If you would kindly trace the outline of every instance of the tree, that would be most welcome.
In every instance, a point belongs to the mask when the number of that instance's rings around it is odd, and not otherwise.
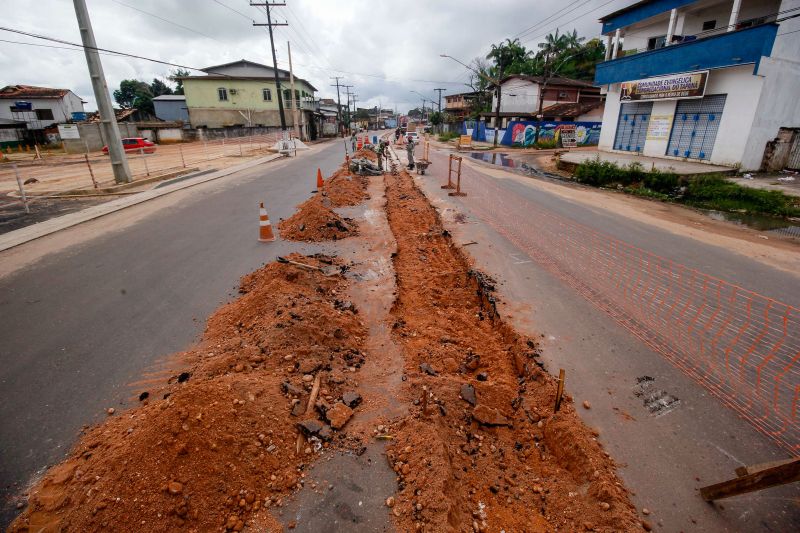
[[[190,76],[190,71],[182,68],[178,68],[171,71],[168,79],[176,84],[176,88],[173,94],[179,95],[183,95],[184,93],[183,81],[179,78]]]
[[[421,119],[424,117],[424,112],[419,108],[416,108],[409,110],[408,115],[410,118]]]
[[[444,116],[442,112],[436,111],[429,115],[429,121],[432,125],[437,126],[443,123]]]
[[[160,79],[154,78],[150,86],[150,91],[154,98],[155,97],[163,95],[170,95],[174,94],[172,88],[162,81]]]
[[[120,89],[114,91],[113,96],[122,109],[136,109],[145,114],[154,115],[154,107],[152,101],[153,95],[149,85],[139,80],[132,79],[128,80],[123,80],[120,85]]]
[[[368,110],[359,108],[356,112],[355,115],[355,119],[358,120],[367,120],[367,122],[370,118],[370,114]]]

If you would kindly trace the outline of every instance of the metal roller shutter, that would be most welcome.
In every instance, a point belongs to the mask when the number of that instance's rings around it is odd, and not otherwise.
[[[652,109],[652,102],[635,102],[633,103],[625,103],[621,105],[614,145],[614,149],[619,150],[637,152],[643,151],[647,129]]]
[[[710,159],[727,95],[710,95],[700,99],[682,100],[678,102],[666,155],[686,158],[706,160]]]

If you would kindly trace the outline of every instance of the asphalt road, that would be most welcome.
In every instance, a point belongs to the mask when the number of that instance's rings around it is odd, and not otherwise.
[[[298,158],[266,164],[136,206],[83,225],[95,229],[98,236],[64,248],[64,241],[84,228],[74,228],[46,237],[55,249],[63,249],[0,279],[0,466],[0,529],[13,519],[17,499],[31,478],[64,457],[84,425],[102,420],[108,407],[122,408],[136,401],[137,387],[132,384],[151,374],[165,380],[163,356],[189,347],[201,333],[206,319],[220,303],[235,295],[239,278],[279,255],[311,247],[282,241],[267,244],[258,242],[258,201],[264,201],[273,224],[293,214],[297,204],[308,198],[315,185],[317,167],[327,176],[343,161],[342,143],[336,141],[313,147],[311,153],[302,153]]]
[[[599,432],[601,442],[620,465],[620,471],[639,509],[646,508],[652,513],[646,517],[660,531],[800,531],[800,488],[797,484],[739,496],[709,505],[698,496],[699,487],[734,477],[734,468],[784,458],[788,453],[758,431],[606,313],[599,309],[531,255],[522,238],[514,242],[495,230],[506,206],[524,200],[530,213],[543,212],[587,226],[634,245],[796,306],[800,300],[800,284],[795,276],[730,251],[629,219],[604,207],[599,193],[595,204],[588,205],[548,192],[533,179],[508,174],[501,179],[488,175],[482,166],[470,163],[465,183],[467,198],[451,198],[439,186],[446,181],[447,160],[436,152],[428,175],[417,180],[443,213],[458,242],[477,241],[465,248],[479,267],[497,279],[504,312],[519,329],[540,338],[547,369],[555,375],[560,367],[566,369],[566,390],[572,395],[582,418]],[[653,388],[679,400],[672,409],[652,414],[637,392],[645,375]],[[497,190],[492,198],[475,193],[476,180],[490,180]],[[519,219],[529,235],[537,232],[533,216]],[[591,409],[579,407],[585,399],[590,402]],[[457,223],[456,213],[465,216],[464,223]],[[564,244],[552,241],[553,250]],[[487,202],[496,206],[485,210]]]

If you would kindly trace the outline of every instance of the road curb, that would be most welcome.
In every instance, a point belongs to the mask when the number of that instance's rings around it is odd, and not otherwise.
[[[54,218],[12,231],[0,236],[0,252],[4,251],[37,239],[80,224],[96,219],[168,194],[227,176],[231,174],[282,158],[281,154],[272,154],[267,156],[208,174],[204,174],[201,179],[177,182],[168,186],[155,188],[79,211]]]

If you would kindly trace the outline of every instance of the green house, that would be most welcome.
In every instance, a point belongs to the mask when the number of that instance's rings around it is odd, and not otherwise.
[[[223,128],[236,126],[251,127],[280,127],[279,105],[273,67],[244,60],[201,69],[207,74],[182,78],[190,122],[194,128]],[[298,120],[303,138],[309,138],[311,125],[314,119],[315,107],[314,94],[316,90],[307,80],[294,76],[294,95],[292,95],[289,72],[278,68],[280,84],[283,95],[283,104],[287,128],[291,129],[294,125],[294,108],[298,110]]]

